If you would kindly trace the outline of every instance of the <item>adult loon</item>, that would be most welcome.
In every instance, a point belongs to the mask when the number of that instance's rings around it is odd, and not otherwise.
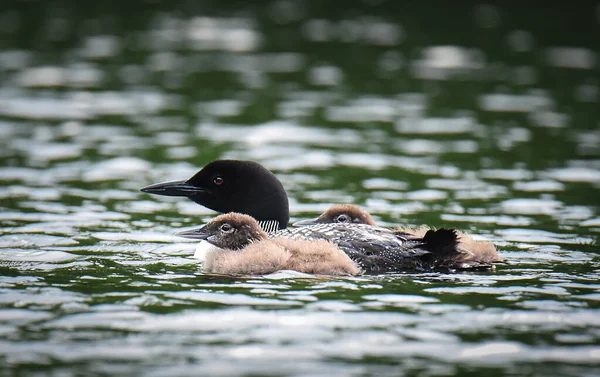
[[[351,224],[330,223],[322,224],[307,225],[295,228],[288,228],[267,234],[270,239],[309,240],[319,240],[331,242],[344,252],[366,273],[371,274],[403,270],[430,271],[440,268],[448,268],[445,262],[459,258],[462,252],[457,249],[457,237],[454,230],[446,229],[430,230],[420,237],[395,231],[391,229],[363,224]],[[179,232],[179,236],[195,239],[206,239],[204,226]]]
[[[317,224],[291,229],[286,228],[289,217],[289,206],[286,192],[281,183],[268,169],[253,161],[226,160],[216,160],[207,165],[187,181],[175,181],[156,184],[142,188],[143,192],[172,196],[185,196],[199,204],[219,212],[237,212],[252,216],[270,236],[309,239],[319,239],[330,240],[344,251],[368,273],[412,269],[428,271],[444,265],[440,262],[457,258],[463,253],[457,247],[457,239],[454,231],[446,229],[433,230],[425,233],[422,237],[364,224]],[[263,226],[274,223],[279,230],[273,233],[273,226]]]
[[[474,240],[471,235],[465,233],[457,230],[458,242],[458,247],[461,253],[457,254],[460,258],[454,261],[454,268],[463,268],[475,265],[502,262],[506,261],[499,256],[495,247],[491,242]],[[337,204],[331,206],[315,219],[297,221],[292,225],[299,226],[333,223],[345,224],[349,223],[375,225],[375,222],[369,212],[359,206],[352,204]],[[422,237],[431,229],[425,226],[417,227],[410,227],[398,226],[396,230],[402,233],[414,235],[418,237]]]
[[[209,273],[233,275],[260,275],[272,273],[281,270],[292,270],[305,273],[327,275],[357,275],[362,272],[353,261],[341,250],[332,243],[325,240],[298,240],[287,238],[269,238],[255,219],[247,215],[236,213],[228,213],[217,217],[199,229],[191,233],[187,231],[179,235],[206,240],[217,247],[207,253],[204,265],[204,270]]]

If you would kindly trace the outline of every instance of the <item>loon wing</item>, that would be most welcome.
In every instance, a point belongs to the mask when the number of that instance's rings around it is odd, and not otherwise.
[[[424,239],[417,238],[413,240],[387,228],[361,224],[337,224],[328,223],[324,224],[313,224],[295,228],[287,228],[268,235],[273,238],[280,237],[286,237],[298,239],[321,239],[328,240],[335,244],[354,260],[358,262],[361,261],[373,267],[377,266],[386,270],[401,268],[416,268],[415,263],[422,265],[418,259],[431,253],[428,249],[421,248]]]

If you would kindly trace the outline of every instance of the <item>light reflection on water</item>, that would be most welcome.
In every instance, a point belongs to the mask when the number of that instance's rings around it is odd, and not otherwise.
[[[461,29],[482,39],[455,38],[456,26],[428,30],[427,42],[422,41],[423,28],[406,17],[393,6],[381,17],[377,2],[365,2],[363,12],[372,16],[320,17],[311,4],[278,0],[248,13],[213,16],[208,12],[151,12],[147,24],[134,26],[123,35],[113,25],[124,15],[110,11],[105,18],[84,18],[77,28],[70,22],[72,11],[51,3],[44,26],[32,26],[43,43],[65,42],[78,29],[76,40],[45,57],[42,47],[17,45],[16,38],[23,30],[25,13],[13,8],[0,12],[0,136],[1,226],[0,231],[0,365],[18,374],[39,373],[170,376],[175,375],[440,375],[495,372],[499,375],[591,375],[598,372],[600,353],[598,234],[600,225],[596,195],[600,182],[598,115],[597,49],[583,42],[565,44],[559,33],[543,43],[536,22],[529,28],[509,28],[504,9],[494,5],[473,5]],[[285,271],[263,277],[206,276],[193,257],[196,244],[173,236],[176,231],[210,220],[214,212],[175,197],[149,197],[137,190],[148,183],[190,177],[202,165],[216,158],[255,159],[276,172],[289,192],[292,221],[313,216],[335,202],[354,202],[370,210],[379,224],[453,225],[495,243],[508,262],[492,271],[325,278]],[[535,17],[542,25],[560,17]],[[322,54],[327,48],[345,59]]]

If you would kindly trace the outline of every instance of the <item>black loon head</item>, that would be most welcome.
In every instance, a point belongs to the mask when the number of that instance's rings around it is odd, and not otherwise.
[[[353,204],[337,204],[330,207],[318,217],[314,219],[302,220],[294,223],[293,226],[301,226],[322,223],[337,223],[341,224],[346,223],[362,224],[375,225],[375,223],[369,212]]]
[[[222,249],[235,250],[240,250],[247,246],[252,242],[262,240],[267,238],[267,234],[261,229],[257,221],[250,216],[238,213],[228,213],[217,217],[202,227],[184,231],[177,233],[177,235],[188,238],[206,240],[210,243]]]
[[[287,194],[283,186],[274,174],[257,162],[237,160],[217,160],[208,164],[187,181],[175,181],[158,183],[142,188],[141,191],[153,194],[171,196],[184,196],[203,206],[221,213],[237,212],[249,215],[258,221],[278,221],[280,230],[286,228],[289,220],[289,206]]]

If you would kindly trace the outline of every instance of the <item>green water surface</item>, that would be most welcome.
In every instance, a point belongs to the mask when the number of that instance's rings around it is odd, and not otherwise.
[[[559,2],[488,2],[306,1],[279,0],[259,2],[225,1],[130,1],[126,2],[6,1],[0,9],[0,376],[600,376],[600,258],[598,253],[600,165],[600,4],[596,1]],[[371,212],[378,223],[456,227],[493,242],[508,262],[491,271],[326,278],[284,272],[264,277],[206,276],[194,255],[195,244],[175,236],[176,231],[208,222],[216,214],[182,198],[149,196],[138,189],[159,181],[188,178],[208,162],[219,158],[256,159],[279,176],[289,195],[292,221],[313,217],[333,203],[357,203]]]

